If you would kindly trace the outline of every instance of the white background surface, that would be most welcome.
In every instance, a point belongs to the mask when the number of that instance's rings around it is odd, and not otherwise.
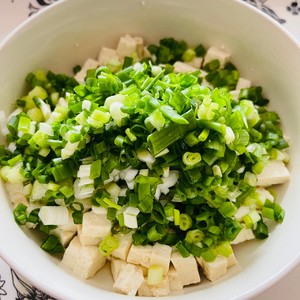
[[[17,26],[32,15],[38,13],[39,10],[45,8],[58,0],[46,0],[42,1],[32,0],[0,0],[0,41]],[[282,0],[248,0],[244,2],[251,3],[275,18],[300,42],[300,1]],[[253,300],[300,300],[300,265],[268,290],[252,299]],[[30,300],[37,299],[53,299],[45,295],[38,298],[34,293],[34,287],[30,293],[25,287],[26,285],[19,282],[19,286],[15,287],[12,278],[11,268],[0,258],[0,300],[24,299],[17,295],[15,288],[22,292],[27,293],[28,297],[26,299]],[[292,240],[290,245],[286,247],[292,247]]]

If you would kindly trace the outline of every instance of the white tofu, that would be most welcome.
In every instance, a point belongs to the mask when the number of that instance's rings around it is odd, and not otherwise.
[[[121,37],[118,44],[117,49],[117,54],[121,56],[121,57],[130,56],[135,55],[133,54],[137,53],[137,49],[138,41],[134,38],[129,35],[124,35],[126,36]]]
[[[141,37],[134,37],[134,39],[136,42],[136,51],[139,58],[143,58],[144,54],[144,45],[143,38]]]
[[[236,87],[236,90],[240,90],[244,88],[248,88],[251,87],[251,81],[247,79],[240,77],[238,80]]]
[[[106,258],[104,255],[100,254],[97,246],[81,246],[78,256],[74,264],[73,272],[82,278],[87,279],[92,277],[104,266],[106,262]]]
[[[275,200],[273,195],[266,189],[262,187],[258,187],[256,188],[256,192],[258,195],[259,201],[261,205],[264,205],[267,199],[268,200],[272,202],[274,202],[274,200]]]
[[[242,229],[234,240],[229,243],[232,244],[237,244],[245,241],[250,240],[255,238],[255,236],[251,228],[246,228],[245,225],[243,229]]]
[[[179,294],[183,292],[183,285],[180,279],[179,275],[177,271],[174,267],[175,266],[170,266],[168,274],[170,287],[171,293]]]
[[[197,69],[193,66],[187,63],[179,61],[178,61],[176,62],[175,62],[173,66],[174,66],[174,72],[179,73],[185,73],[197,71],[199,69]]]
[[[112,258],[111,261],[111,271],[113,278],[113,279],[115,282],[119,274],[123,267],[127,264],[126,261],[118,259],[116,259]]]
[[[77,226],[74,222],[72,215],[72,214],[69,210],[69,216],[68,223],[64,225],[61,225],[57,226],[57,228],[63,231],[77,231]]]
[[[82,227],[82,235],[86,237],[90,236],[91,237],[95,237],[104,238],[109,234],[111,230],[112,224],[107,218],[106,215],[99,214],[95,214],[95,213],[91,211],[83,214]]]
[[[82,245],[81,244],[78,237],[76,235],[72,240],[69,245],[66,249],[63,256],[61,263],[73,271],[74,266],[78,256],[79,256],[80,249]]]
[[[171,257],[171,261],[174,267],[178,273],[180,280],[183,286],[192,284],[197,283],[201,281],[198,269],[198,265],[196,260],[194,256],[192,254],[188,257],[184,258],[178,251],[173,251]]]
[[[88,58],[83,65],[81,69],[74,77],[79,83],[83,83],[86,75],[87,70],[97,68],[99,66],[99,62],[96,60],[89,58]]]
[[[202,67],[203,59],[202,57],[194,57],[192,60],[192,61],[186,63],[192,66],[197,69],[200,69]]]
[[[147,284],[147,280],[144,280],[142,285],[141,286],[138,290],[138,296],[145,296],[147,297],[152,296],[157,297],[162,296],[166,296],[170,294],[170,289],[169,278],[166,276],[165,276],[160,284],[152,286]]]
[[[164,275],[168,275],[167,274],[169,270],[170,262],[171,257],[172,249],[170,246],[157,243],[156,242],[153,246],[152,251],[150,258],[150,265],[157,265],[162,266],[164,271]]]
[[[150,261],[152,250],[153,247],[151,245],[147,245],[143,246],[139,245],[138,246],[132,245],[128,253],[127,260],[127,262],[134,264],[141,265],[147,268],[149,268],[151,265]]]
[[[136,295],[138,290],[144,281],[144,279],[143,272],[141,268],[132,264],[127,263],[127,264],[123,266],[117,277],[113,286],[113,288],[119,292],[120,292],[127,295],[134,296]]]
[[[58,228],[52,229],[50,233],[58,237],[62,245],[65,247],[68,245],[75,235],[76,233],[76,231],[65,231]]]
[[[223,49],[213,46],[207,50],[206,56],[205,54],[203,65],[205,65],[210,62],[214,60],[219,60],[220,64],[220,68],[224,68],[224,67],[228,61],[229,63],[230,56],[231,56],[229,52],[228,52]]]
[[[125,261],[127,260],[128,253],[133,241],[132,242],[132,237],[130,234],[122,235],[124,234],[120,234],[116,236],[118,238],[119,242],[119,247],[112,252],[111,255],[117,258],[121,259]]]
[[[214,261],[210,262],[208,262],[201,258],[196,260],[198,261],[198,262],[201,266],[203,270],[204,275],[211,281],[214,281],[218,279],[224,275],[227,271],[228,262],[226,257],[220,255],[216,257]]]
[[[245,215],[246,215],[250,212],[250,208],[247,206],[242,206],[244,205],[240,206],[234,215],[235,216],[233,217],[239,221],[241,221]]]
[[[229,268],[237,264],[237,260],[234,254],[235,253],[231,253],[227,258],[227,268]]]
[[[28,204],[28,202],[25,196],[24,195],[23,190],[24,188],[23,183],[14,183],[6,182],[5,185],[8,192],[10,201],[14,204],[20,204],[18,203]]]
[[[99,244],[102,240],[102,238],[100,237],[95,237],[88,235],[87,236],[82,234],[82,226],[81,224],[77,226],[77,230],[78,236],[79,239],[81,244],[86,246],[90,246],[95,245],[93,246],[99,245]]]
[[[279,184],[281,184],[289,180],[290,176],[289,170],[287,168],[284,163],[280,160],[271,160],[264,168],[261,173],[257,175],[257,181],[256,186],[260,186],[264,187]]]
[[[240,90],[233,90],[229,92],[231,95],[233,100],[238,101],[239,99]]]
[[[109,48],[105,47],[102,47],[98,56],[98,61],[100,66],[105,66],[111,62],[112,60],[116,60],[120,62],[120,63],[122,62],[122,58],[118,55],[116,50],[114,49]]]
[[[106,257],[100,254],[97,246],[82,246],[77,236],[75,236],[67,248],[62,259],[61,263],[73,271],[77,275],[82,278],[86,279],[94,276],[96,272],[104,266],[106,261]]]

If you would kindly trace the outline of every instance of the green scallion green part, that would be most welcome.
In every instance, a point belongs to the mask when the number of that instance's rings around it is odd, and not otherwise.
[[[114,236],[107,236],[99,245],[99,251],[102,255],[107,256],[108,256],[115,250],[119,247],[119,239]]]

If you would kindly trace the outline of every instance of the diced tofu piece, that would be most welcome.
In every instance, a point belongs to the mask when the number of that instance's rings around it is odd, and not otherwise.
[[[240,90],[244,88],[248,88],[251,87],[251,81],[247,79],[240,77],[238,80],[236,87],[236,90]]]
[[[150,258],[150,265],[157,265],[162,266],[164,271],[164,275],[166,275],[168,272],[170,264],[172,249],[170,246],[157,243],[156,242],[153,246],[152,251]]]
[[[182,282],[183,286],[192,284],[197,283],[201,281],[198,269],[197,261],[193,255],[191,255],[185,258],[177,251],[173,251],[171,257],[171,261],[174,267],[178,273],[181,283]]]
[[[100,237],[95,237],[88,235],[87,236],[82,234],[82,226],[81,224],[77,226],[78,237],[80,241],[81,244],[86,246],[90,245],[97,245],[101,242],[102,238]]]
[[[183,285],[180,279],[179,275],[177,271],[174,267],[175,266],[170,266],[168,274],[169,279],[170,287],[171,292],[175,292],[176,294],[182,292],[183,292]]]
[[[115,282],[121,270],[127,263],[127,262],[123,260],[117,259],[112,258],[111,261],[111,270],[113,278],[113,279]]]
[[[139,264],[147,268],[151,266],[150,260],[152,251],[152,247],[151,245],[147,245],[143,246],[139,245],[138,246],[132,245],[128,253],[127,260],[127,262],[134,264]]]
[[[220,64],[220,68],[224,68],[224,67],[228,61],[229,62],[230,57],[230,53],[226,51],[223,49],[213,46],[208,49],[204,59],[204,63],[203,64],[204,66],[208,63],[214,60],[219,60]]]
[[[237,264],[237,260],[234,254],[235,253],[231,253],[227,258],[227,268],[229,268]]]
[[[279,184],[281,184],[289,180],[290,176],[290,175],[289,171],[285,165],[281,160],[271,160],[264,168],[261,173],[257,175],[257,181],[256,186],[262,186],[264,187]]]
[[[144,45],[143,38],[141,37],[134,37],[134,39],[136,42],[136,51],[139,58],[142,58],[144,55]]]
[[[121,37],[118,44],[117,49],[117,54],[121,56],[122,57],[128,56],[132,56],[133,54],[137,53],[137,44],[138,44],[137,40],[129,35],[124,35],[126,36]]]
[[[190,65],[187,63],[179,61],[175,62],[173,66],[174,66],[174,72],[180,73],[184,73],[193,72],[197,70],[196,68],[191,65]]]
[[[110,233],[112,225],[110,221],[107,219],[106,215],[96,214],[94,212],[90,211],[83,214],[82,227],[82,235],[86,237],[90,236],[91,237],[95,237],[104,238]]]
[[[24,195],[23,190],[24,188],[23,183],[19,182],[20,183],[14,183],[7,182],[5,183],[9,196],[9,198],[13,204],[20,204],[18,203],[28,204],[28,202],[25,196]]]
[[[238,101],[239,99],[240,90],[233,90],[229,92],[231,95],[233,100]]]
[[[192,66],[197,69],[200,69],[202,67],[203,59],[202,57],[194,57],[192,60],[192,61],[186,63]]]
[[[114,49],[109,48],[105,47],[102,47],[99,54],[98,59],[100,67],[101,66],[105,66],[111,62],[111,60],[118,60],[121,64],[122,58],[116,53],[118,52]]]
[[[245,215],[247,215],[250,211],[250,210],[249,206],[242,206],[244,205],[240,206],[234,215],[234,218],[238,220],[239,221],[241,221]]]
[[[62,245],[65,247],[68,245],[75,235],[76,233],[76,231],[65,231],[58,228],[54,228],[56,229],[51,230],[51,234],[52,234],[58,237]]]
[[[237,244],[243,242],[247,240],[250,240],[255,238],[255,236],[251,228],[246,228],[245,225],[243,229],[242,229],[234,240],[229,243],[233,244]]]
[[[117,291],[127,295],[134,296],[136,295],[138,290],[144,281],[143,270],[139,267],[128,263],[124,266],[123,266],[117,277],[113,286],[113,288],[117,290]]]
[[[116,236],[118,238],[119,242],[119,247],[112,252],[111,255],[117,258],[119,258],[125,261],[127,260],[128,253],[133,241],[132,242],[132,237],[130,234],[126,234],[126,235],[121,234]]]
[[[73,272],[83,278],[86,279],[93,277],[96,273],[98,271],[104,266],[106,262],[106,258],[104,255],[100,254],[97,246],[82,246],[80,249],[79,254],[76,260]]]
[[[97,68],[99,66],[99,62],[93,59],[89,58],[85,61],[85,62],[81,69],[74,77],[79,83],[83,83],[86,75],[87,70]]]
[[[143,53],[142,58],[152,57],[151,56],[151,54],[147,48],[148,47],[143,47]]]
[[[274,196],[266,189],[262,187],[258,187],[256,188],[256,192],[258,195],[258,199],[260,200],[256,201],[262,206],[265,204],[266,200],[268,200],[272,202],[274,202]]]
[[[99,269],[100,270],[104,265],[106,261],[106,257],[100,254],[97,246],[82,246],[77,236],[73,238],[73,239],[67,248],[65,252],[61,263],[71,269],[74,273],[82,278],[87,279],[93,277]]]
[[[61,263],[70,269],[73,270],[75,263],[79,255],[80,249],[82,245],[81,244],[78,237],[76,235],[72,240],[69,245],[66,249],[63,256]]]
[[[211,281],[214,281],[218,279],[224,275],[227,271],[228,262],[226,257],[220,255],[216,257],[214,261],[210,262],[208,262],[201,258],[197,260],[201,266],[203,270],[204,275]]]
[[[69,216],[68,223],[64,225],[59,225],[57,228],[63,231],[77,231],[77,226],[74,222],[74,220],[72,216],[72,214],[73,213],[69,212]]]
[[[152,286],[147,284],[147,280],[144,280],[143,284],[141,286],[138,290],[138,296],[152,296],[157,297],[162,296],[166,296],[170,294],[170,288],[169,279],[166,275],[166,277],[164,277],[161,283]]]

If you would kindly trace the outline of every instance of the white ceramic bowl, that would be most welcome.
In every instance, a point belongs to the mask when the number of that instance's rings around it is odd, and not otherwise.
[[[243,299],[252,297],[273,284],[290,270],[300,259],[299,215],[300,209],[300,157],[299,153],[300,145],[299,89],[300,59],[300,48],[296,41],[274,21],[239,0],[191,0],[187,1],[173,0],[132,0],[128,1],[116,0],[77,0],[61,1],[37,15],[16,30],[0,47],[0,93],[1,109],[9,112],[14,99],[21,95],[25,76],[28,72],[42,68],[60,72],[70,72],[74,65],[82,63],[88,57],[96,57],[101,46],[115,46],[119,37],[126,33],[143,36],[148,43],[157,42],[161,38],[170,36],[185,40],[190,44],[203,43],[207,45],[224,45],[233,55],[233,63],[237,65],[243,77],[251,79],[255,84],[263,85],[266,96],[271,99],[271,108],[279,112],[283,122],[284,131],[290,137],[291,181],[280,188],[279,197],[286,212],[286,218],[283,224],[272,228],[270,237],[264,241],[254,241],[239,246],[236,253],[239,264],[229,270],[225,277],[214,283],[204,282],[186,289],[189,299]],[[0,255],[17,271],[42,290],[59,299],[123,299],[123,296],[111,292],[111,282],[109,271],[99,272],[94,279],[82,281],[61,268],[57,259],[48,255],[41,250],[31,232],[25,232],[15,224],[5,190],[0,186]],[[174,298],[183,299],[187,296],[177,296]]]

